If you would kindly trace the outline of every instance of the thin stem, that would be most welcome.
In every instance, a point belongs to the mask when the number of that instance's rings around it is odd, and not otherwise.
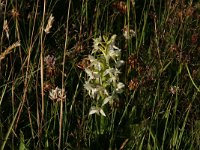
[[[65,37],[66,35],[65,41],[63,61],[63,65],[62,72],[63,72],[62,77],[62,89],[65,89],[65,84],[64,80],[65,78],[64,74],[65,70],[65,61],[66,57],[65,57],[67,53],[68,36],[69,24],[69,16],[70,12],[71,0],[69,2],[68,8],[67,21],[66,28],[66,32]],[[61,99],[60,108],[60,113],[59,128],[59,137],[58,150],[62,149],[61,148],[62,132],[63,116],[63,102]],[[62,90],[62,94],[62,95],[66,94],[64,93],[63,92],[66,90]]]
[[[192,77],[187,64],[185,64],[189,77],[192,83],[198,92],[200,92],[200,90],[197,86],[192,78]]]
[[[43,61],[44,48],[43,33],[44,26],[44,22],[46,10],[46,0],[44,0],[43,5],[43,13],[41,27],[40,44],[41,44],[40,47],[41,52],[40,53],[40,63],[41,69],[40,67],[41,83],[41,87],[42,103],[41,118],[41,120],[39,130],[39,139],[41,138],[42,132],[42,126],[44,119],[44,109],[45,111],[44,104],[44,65],[43,63],[44,59]]]

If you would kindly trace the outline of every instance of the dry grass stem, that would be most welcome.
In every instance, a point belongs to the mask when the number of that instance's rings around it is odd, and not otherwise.
[[[16,42],[7,48],[4,52],[0,54],[0,61],[4,59],[6,55],[9,55],[7,54],[11,53],[11,51],[15,48],[20,46],[20,41],[19,41],[17,42]]]
[[[3,30],[6,34],[6,36],[9,40],[9,29],[7,20],[4,20],[3,26]]]

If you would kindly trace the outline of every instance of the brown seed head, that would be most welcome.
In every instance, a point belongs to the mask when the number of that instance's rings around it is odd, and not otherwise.
[[[133,78],[129,83],[128,87],[130,91],[131,90],[134,90],[138,88],[139,84],[139,82],[137,78]]]
[[[128,58],[128,63],[131,67],[131,69],[134,69],[138,64],[138,60],[135,55],[130,55]]]
[[[190,6],[186,9],[185,16],[187,17],[191,17],[193,15],[194,9],[194,8]]]
[[[76,64],[77,67],[83,70],[89,66],[90,64],[90,60],[89,62],[88,58],[83,58],[81,61]]]
[[[193,34],[191,37],[191,43],[193,44],[197,44],[198,40],[198,34]]]
[[[113,8],[117,9],[118,11],[124,14],[128,13],[127,12],[127,7],[126,2],[122,1],[118,1],[120,2],[116,2],[112,4]]]
[[[14,18],[18,18],[20,14],[19,13],[17,10],[18,9],[13,8],[11,12],[12,17]]]

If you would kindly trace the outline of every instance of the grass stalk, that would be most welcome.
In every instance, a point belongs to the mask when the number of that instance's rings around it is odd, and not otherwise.
[[[67,52],[68,37],[69,25],[69,19],[71,4],[71,0],[69,0],[68,6],[67,19],[66,28],[65,39],[65,43],[63,55],[63,66],[62,71],[64,74],[65,70],[65,64]],[[60,150],[61,148],[62,132],[63,116],[63,101],[61,101],[60,106],[60,113],[59,128],[59,136],[58,149]],[[62,89],[65,89],[65,79],[64,81],[65,77],[63,73],[62,76]],[[62,95],[66,94],[62,92]]]

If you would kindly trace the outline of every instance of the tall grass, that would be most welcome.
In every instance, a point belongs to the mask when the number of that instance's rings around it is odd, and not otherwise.
[[[200,58],[199,52],[200,48],[199,42],[200,22],[200,3],[192,0],[188,1],[170,0],[166,1],[154,0],[129,0],[125,1],[109,0],[99,0],[93,1],[85,0],[63,1],[59,0],[41,1],[21,1],[5,0],[0,2],[0,26],[1,32],[0,59],[0,149],[104,149],[187,149],[200,149],[199,133],[200,125],[199,84],[200,71],[198,62]],[[118,35],[114,44],[122,50],[122,58],[125,62],[119,78],[125,85],[124,91],[114,103],[106,108],[106,117],[95,114],[89,115],[90,109],[94,101],[84,88],[84,83],[88,78],[84,70],[89,64],[87,57],[92,52],[94,39],[104,35],[110,37],[114,34]],[[49,19],[52,14],[53,20],[48,26]]]

